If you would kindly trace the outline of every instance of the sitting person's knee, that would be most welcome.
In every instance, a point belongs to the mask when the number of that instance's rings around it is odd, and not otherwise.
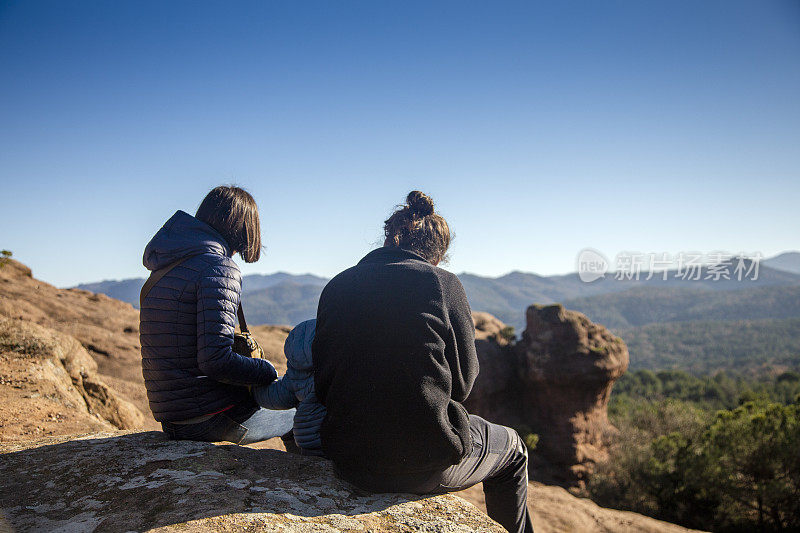
[[[526,463],[528,458],[528,453],[527,448],[523,440],[515,429],[508,428],[511,435],[511,440],[510,445],[513,449],[516,454],[524,457]]]

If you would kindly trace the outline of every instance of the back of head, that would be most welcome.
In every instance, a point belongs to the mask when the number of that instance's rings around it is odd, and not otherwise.
[[[451,238],[449,227],[445,219],[434,211],[434,203],[430,197],[419,191],[413,191],[408,194],[405,205],[400,205],[384,224],[385,240],[384,245],[397,247],[411,251],[421,256],[431,263],[435,265],[445,259]]]
[[[208,193],[197,210],[195,217],[213,228],[223,236],[233,251],[238,252],[244,261],[250,263],[258,261],[262,247],[260,225],[257,205],[253,197],[244,189],[234,186],[218,186]]]

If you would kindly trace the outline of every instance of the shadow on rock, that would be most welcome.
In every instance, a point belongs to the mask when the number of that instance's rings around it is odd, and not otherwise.
[[[370,494],[362,492],[336,477],[331,463],[324,459],[231,445],[167,440],[162,432],[91,435],[74,440],[0,444],[0,502],[5,520],[12,530],[57,530],[69,526],[69,531],[119,531],[165,529],[198,530],[240,531],[255,527],[267,531],[334,531],[380,529],[403,531],[435,530],[440,531],[503,531],[494,522],[468,504],[452,496],[426,498],[405,494]]]

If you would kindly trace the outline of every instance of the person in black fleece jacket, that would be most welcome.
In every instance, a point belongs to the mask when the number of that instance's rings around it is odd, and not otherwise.
[[[445,256],[451,238],[447,222],[434,211],[431,199],[419,191],[412,191],[403,205],[385,223],[385,245],[367,254],[359,263],[334,277],[325,287],[320,298],[315,339],[312,346],[315,382],[318,399],[328,409],[321,430],[322,451],[335,462],[339,474],[351,483],[373,492],[407,492],[430,494],[457,491],[483,481],[488,514],[510,531],[529,532],[534,530],[527,507],[527,451],[516,431],[468,414],[463,405],[479,372],[471,313],[464,289],[456,276],[436,266]]]

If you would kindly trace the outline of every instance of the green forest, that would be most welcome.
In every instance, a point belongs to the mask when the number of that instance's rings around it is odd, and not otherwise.
[[[710,374],[722,370],[734,370],[751,375],[773,374],[786,370],[800,370],[800,318],[725,321],[709,321],[656,323],[634,328],[623,328],[615,332],[625,340],[631,354],[631,369],[679,368],[698,374]]]
[[[644,286],[618,292],[563,301],[565,307],[582,312],[594,321],[613,329],[629,328],[657,323],[678,322],[755,320],[800,317],[800,284],[785,286],[758,286],[733,290],[721,290],[717,291],[685,288]]]
[[[609,461],[600,465],[586,487],[588,495],[600,505],[635,511],[689,527],[723,532],[766,531],[800,531],[800,373],[789,371],[772,377],[750,378],[720,372],[712,376],[696,376],[680,371],[637,370],[624,375],[615,386],[609,406],[609,417],[619,433],[612,438]]]

